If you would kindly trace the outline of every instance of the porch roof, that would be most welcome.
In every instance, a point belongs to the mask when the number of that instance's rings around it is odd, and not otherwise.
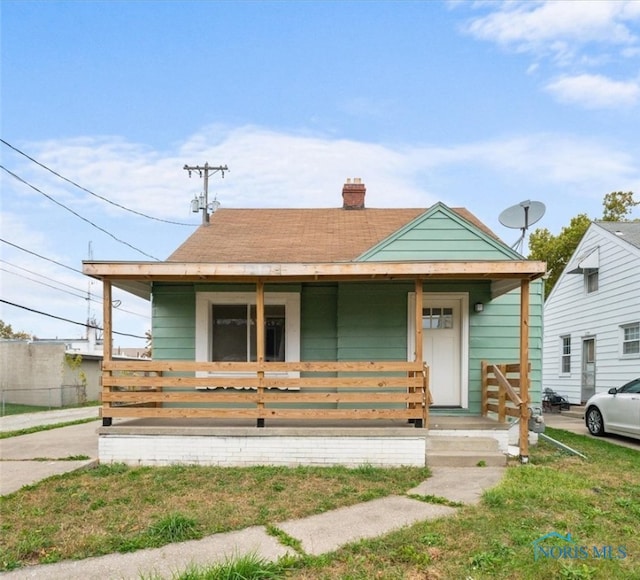
[[[198,282],[275,283],[329,281],[412,280],[447,280],[490,281],[492,298],[519,287],[521,280],[534,280],[543,276],[546,271],[545,262],[522,260],[504,260],[500,261],[436,261],[396,262],[292,263],[215,263],[193,262],[129,262],[83,261],[83,273],[99,280],[109,280],[116,287],[149,300],[152,282]]]

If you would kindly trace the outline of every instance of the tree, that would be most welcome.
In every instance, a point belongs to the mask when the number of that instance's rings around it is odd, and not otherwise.
[[[591,219],[585,214],[580,214],[571,219],[570,224],[562,229],[556,237],[545,228],[537,229],[529,236],[529,259],[547,262],[547,277],[545,281],[545,296],[549,296],[550,293],[586,231],[591,223]],[[606,194],[603,201],[603,215],[600,221],[626,221],[635,206],[640,206],[640,202],[634,200],[632,192],[623,192],[619,191]]]
[[[633,192],[623,192],[612,192],[606,195],[603,202],[604,209],[602,221],[627,221],[626,218],[631,212],[634,207],[640,205],[640,201],[634,201],[633,196]]]
[[[0,338],[9,339],[17,339],[28,340],[33,337],[29,334],[22,331],[18,332],[14,332],[10,324],[6,324],[3,320],[0,319]]]
[[[142,356],[144,358],[152,358],[152,335],[151,330],[147,330],[145,333],[145,337],[146,341],[145,345],[145,349]]]

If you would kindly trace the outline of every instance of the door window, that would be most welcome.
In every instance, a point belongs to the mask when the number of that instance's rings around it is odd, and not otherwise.
[[[423,308],[423,314],[422,318],[423,322],[423,329],[452,329],[454,325],[453,316],[453,309],[445,307],[444,308],[438,307],[432,308]]]

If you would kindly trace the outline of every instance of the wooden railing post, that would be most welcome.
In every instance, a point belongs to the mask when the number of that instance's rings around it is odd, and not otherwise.
[[[498,420],[501,424],[506,422],[506,389],[500,382],[499,386],[498,401]],[[500,372],[506,377],[507,371],[506,365],[499,365]]]
[[[487,361],[481,361],[481,416],[486,417],[488,414],[488,365]]]
[[[432,402],[429,385],[429,367],[424,363],[422,374],[423,374],[423,427],[429,429],[429,408]]]

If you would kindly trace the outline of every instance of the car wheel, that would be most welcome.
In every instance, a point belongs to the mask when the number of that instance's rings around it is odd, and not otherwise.
[[[590,407],[587,412],[586,419],[586,425],[590,433],[595,436],[600,436],[605,433],[604,428],[604,424],[601,412],[595,407]]]

